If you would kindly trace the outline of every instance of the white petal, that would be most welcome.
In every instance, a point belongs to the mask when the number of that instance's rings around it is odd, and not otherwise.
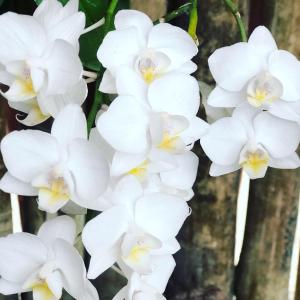
[[[17,121],[22,124],[29,127],[37,125],[44,122],[45,121],[51,116],[47,115],[44,115],[39,108],[39,107],[35,106],[37,107],[32,107],[32,109],[31,109],[26,117],[22,119],[20,118],[20,114],[17,114],[16,117]]]
[[[146,102],[146,97],[148,88],[146,83],[145,82],[136,72],[136,71],[131,68],[127,67],[123,67],[119,68],[117,73],[116,76],[116,85],[117,91],[119,95],[127,95],[132,96],[139,101],[144,102]]]
[[[100,253],[98,254],[96,253],[93,255],[91,257],[88,273],[88,278],[90,279],[94,279],[96,278],[113,265],[117,260],[120,254],[119,253],[119,246],[113,246],[113,247],[109,249],[104,253]]]
[[[278,79],[282,83],[283,87],[283,92],[282,99],[288,101],[295,101],[300,100],[300,88],[299,84],[298,79],[300,75],[300,63],[294,55],[286,51],[282,50],[278,50],[271,55],[269,59],[269,69],[270,73]]]
[[[64,287],[69,294],[76,299],[84,299],[84,295],[89,292],[86,289],[86,273],[83,260],[75,248],[66,241],[61,239],[57,239],[54,244],[55,261],[59,269],[63,275]]]
[[[192,146],[194,142],[200,139],[203,135],[207,133],[209,129],[209,125],[204,121],[201,119],[197,117],[195,117],[191,119],[188,128],[181,133],[180,136],[183,140],[186,145],[192,144]]]
[[[215,80],[220,87],[229,91],[240,91],[244,87],[248,80],[254,76],[260,71],[261,67],[259,59],[253,54],[246,43],[238,43],[231,46],[224,47],[216,50],[209,58],[208,61],[210,70]]]
[[[23,131],[16,131],[11,133],[4,138],[1,143],[1,150],[5,164],[11,175],[22,181],[29,182],[41,173],[46,171],[59,161],[58,145],[55,139],[47,133],[35,130],[25,130]]]
[[[170,277],[174,269],[176,264],[174,258],[170,255],[164,255],[162,256],[158,256],[153,259],[153,270],[151,274],[143,276],[143,280],[152,287],[154,287],[158,292],[163,293],[165,290]]]
[[[34,18],[40,22],[46,29],[50,40],[61,39],[67,41],[77,47],[78,39],[84,28],[85,24],[85,18],[84,14],[78,11],[78,0],[71,0],[63,7],[60,2],[51,0],[44,0],[38,7],[34,13]]]
[[[109,69],[113,71],[118,67],[122,65],[133,66],[134,60],[140,49],[139,38],[139,34],[137,29],[133,27],[127,29],[109,32],[105,37],[97,53],[98,59],[104,67]]]
[[[62,275],[60,271],[57,270],[52,272],[48,275],[47,274],[46,282],[49,288],[56,298],[59,299],[61,298],[63,290],[63,282]]]
[[[89,200],[96,200],[106,189],[108,184],[109,172],[108,163],[96,146],[92,143],[82,139],[77,139],[72,141],[69,146],[69,155],[68,168],[72,174],[75,185],[75,195],[79,198],[75,200],[80,202],[76,203],[84,207],[88,207]]]
[[[290,102],[278,100],[279,101],[276,101],[270,106],[268,111],[272,114],[278,117],[289,120],[297,122],[300,126],[300,101],[294,102]]]
[[[143,195],[143,189],[141,185],[137,179],[133,176],[132,175],[128,175],[128,176],[123,177],[118,183],[113,192],[113,203],[114,205],[118,205],[122,204],[126,205],[131,209],[135,202],[139,197]]]
[[[44,50],[46,43],[46,35],[42,27],[35,19],[30,16],[21,15],[9,12],[1,15],[0,20],[0,62],[3,63],[11,61],[22,60],[26,59],[30,56],[40,56]]]
[[[30,100],[34,98],[35,97],[35,93],[34,91],[30,89],[27,92],[27,88],[24,88],[24,84],[22,80],[15,79],[13,82],[10,86],[8,91],[2,94],[8,101],[15,102],[22,102]]]
[[[29,196],[36,196],[38,193],[37,189],[36,189],[29,184],[19,180],[8,173],[8,172],[1,178],[0,183],[0,189],[5,192],[8,193],[13,193],[18,195]]]
[[[119,152],[117,151],[114,156],[112,161],[111,170],[111,175],[114,176],[119,176],[123,174],[128,172],[141,164],[146,161],[147,156],[142,154],[140,155],[132,154],[128,154],[123,152]]]
[[[248,41],[248,44],[251,50],[252,51],[261,59],[262,63],[266,63],[267,61],[268,56],[274,51],[278,49],[275,41],[271,33],[266,27],[262,26],[257,26],[251,34]]]
[[[100,134],[96,127],[95,127],[91,129],[89,137],[89,141],[95,144],[98,148],[106,158],[108,162],[111,162],[113,158],[113,156],[115,152],[113,148],[106,142]]]
[[[193,152],[186,152],[183,154],[174,156],[178,165],[178,167],[173,170],[166,172],[161,172],[160,174],[162,182],[167,185],[176,188],[185,190],[186,189],[190,189],[193,185],[196,179],[197,172],[199,159]]]
[[[185,116],[188,119],[190,119],[196,115],[199,109],[200,104],[200,100],[199,87],[197,81],[192,76],[181,73],[171,73],[167,75],[154,81],[149,88],[148,96],[150,104],[154,111],[159,112],[166,112],[170,114],[179,115]]]
[[[178,68],[188,61],[198,53],[198,49],[195,43],[188,33],[182,29],[178,27],[171,25],[167,23],[161,23],[153,27],[149,34],[148,44],[148,48],[153,48],[158,51],[165,53],[171,60],[171,68],[173,69]]]
[[[132,153],[136,154],[144,152],[148,146],[147,134],[148,124],[148,115],[144,108],[133,98],[123,96],[115,99],[110,106],[107,112],[105,112],[98,118],[97,127],[100,133],[107,142],[118,151]],[[128,135],[129,131],[131,135]]]
[[[230,173],[235,171],[241,168],[241,167],[238,163],[230,165],[219,165],[213,162],[211,165],[209,173],[212,176],[218,176]]]
[[[37,67],[40,67],[46,70],[48,76],[47,93],[52,94],[58,94],[67,92],[71,88],[78,83],[82,76],[82,65],[77,53],[76,49],[66,42],[62,40],[55,40],[49,47],[46,53],[40,59],[30,60],[31,64]]]
[[[76,225],[74,221],[71,217],[67,216],[60,216],[53,219],[49,220],[42,224],[42,225],[39,230],[37,235],[46,245],[51,246],[55,240],[55,239],[59,238],[64,240],[72,244],[74,243],[76,235]]]
[[[145,14],[142,12],[135,10],[130,9],[132,10],[122,10],[120,11],[116,14],[114,23],[117,30],[121,30],[126,29],[131,27],[135,27],[138,31],[140,40],[146,42],[147,37],[149,32],[153,26],[152,20]]]
[[[236,92],[231,92],[226,90],[222,88],[217,85],[209,95],[208,100],[208,104],[215,107],[235,107],[239,105],[242,102],[246,100],[246,94],[244,90],[243,90]]]
[[[0,239],[0,253],[1,257],[0,264],[0,273],[3,278],[9,281],[18,282],[22,283],[42,264],[46,262],[47,256],[47,250],[43,243],[39,239],[39,238],[31,234],[25,233],[16,233]]]
[[[136,210],[135,214],[136,222],[139,226],[147,232],[151,234],[161,240],[168,240],[171,238],[176,236],[183,223],[189,214],[189,208],[184,200],[176,197],[164,194],[156,193],[154,194],[146,195],[138,200],[136,204]]]
[[[38,199],[38,208],[43,211],[53,214],[57,212],[68,203],[69,199],[66,199],[65,195],[62,195],[56,196],[55,201],[53,201],[53,194],[47,190],[45,189],[41,189],[39,190]]]
[[[295,153],[293,153],[293,154],[287,157],[278,159],[271,158],[269,163],[270,167],[274,168],[287,169],[295,169],[300,167],[300,161],[299,156]]]
[[[51,133],[62,145],[66,145],[76,138],[87,139],[87,128],[86,119],[84,114],[80,106],[73,104],[69,104],[58,114],[54,121],[52,126]]]
[[[255,118],[254,123],[254,128],[256,136],[257,142],[262,144],[269,153],[273,158],[282,158],[290,155],[295,152],[299,144],[300,138],[300,133],[299,126],[294,122],[289,121],[281,119],[271,115],[267,112],[262,112]]]
[[[84,102],[86,98],[87,94],[87,85],[83,79],[81,79],[72,87],[62,94],[56,94],[48,95],[43,89],[39,94],[37,98],[39,106],[44,113],[52,116],[55,118],[62,109],[69,104],[76,104],[81,106]]]
[[[112,94],[116,94],[117,92],[116,84],[115,79],[111,73],[108,69],[106,69],[103,75],[100,85],[99,90],[104,93]]]
[[[33,15],[35,19],[36,19],[40,22],[45,26],[49,25],[53,25],[63,7],[61,3],[59,1],[51,0],[43,0],[41,4],[38,6]]]
[[[188,74],[194,73],[198,68],[197,64],[193,63],[195,62],[189,61],[185,63],[178,69],[178,71]]]
[[[49,39],[52,41],[57,40],[55,39],[60,39],[70,43],[71,44],[75,47],[77,48],[78,46],[78,40],[83,31],[83,30],[85,26],[85,17],[84,13],[80,12],[66,18],[55,25],[55,26],[48,28]]]
[[[121,206],[116,206],[112,208],[103,212],[98,216],[93,219],[87,223],[83,230],[82,237],[83,243],[88,252],[92,255],[104,253],[117,243],[120,238],[126,231],[128,227],[128,216],[126,210]]]
[[[22,283],[17,283],[12,281],[8,281],[3,278],[0,278],[0,293],[4,295],[18,294],[19,293],[22,291]]]
[[[247,136],[245,131],[241,123],[233,118],[226,117],[219,120],[212,124],[208,132],[200,141],[202,147],[206,154],[214,163],[224,165],[230,165],[238,162],[241,150],[247,141]]]

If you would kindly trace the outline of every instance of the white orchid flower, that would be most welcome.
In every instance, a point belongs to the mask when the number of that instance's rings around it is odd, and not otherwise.
[[[196,116],[200,103],[199,88],[195,79],[188,75],[172,74],[156,80],[149,88],[147,103],[131,96],[118,96],[106,111],[101,113],[97,120],[97,128],[101,136],[114,150],[111,163],[111,175],[116,177],[128,174],[135,175],[142,181],[147,181],[154,174],[165,172],[163,181],[168,185],[174,180],[175,187],[179,189],[190,189],[194,182],[198,161],[195,155],[188,151],[199,138],[206,132],[208,125]],[[188,181],[183,180],[179,182],[178,172],[191,175],[184,178]],[[170,81],[167,89],[162,89],[162,81]],[[173,179],[170,178],[173,173]]]
[[[143,195],[143,189],[137,180],[132,176],[126,176],[118,184],[114,192],[112,199],[112,207],[106,210],[92,220],[88,222],[83,231],[83,242],[87,250],[91,254],[91,259],[88,274],[88,278],[95,278],[116,262],[120,261],[132,270],[145,275],[150,274],[153,267],[155,257],[159,255],[172,254],[178,251],[180,247],[175,237],[189,213],[189,208],[185,201],[177,197],[165,194],[158,193]]]
[[[78,18],[80,25],[83,21],[82,14],[72,16],[68,14],[76,7],[76,1],[72,1],[63,8],[58,2],[45,0],[37,10],[35,16],[21,15],[9,12],[0,16],[0,82],[10,88],[1,94],[7,99],[10,106],[29,115],[21,123],[32,126],[44,121],[51,116],[55,117],[62,107],[70,103],[77,103],[81,105],[85,100],[87,93],[87,87],[82,78],[83,69],[78,54],[78,47],[74,47],[74,42],[78,35],[78,26],[73,26],[74,19]],[[65,26],[72,21],[72,26]]]
[[[206,135],[200,141],[205,152],[213,162],[210,171],[211,176],[217,176],[235,171],[241,168],[245,170],[252,179],[264,177],[268,167],[287,169],[292,169],[300,167],[299,157],[295,152],[298,146],[300,138],[300,132],[299,127],[296,123],[275,117],[267,112],[259,112],[255,108],[251,108],[246,105],[235,110],[232,117],[228,117],[220,119],[211,125],[210,129]]]
[[[81,34],[83,33],[85,25],[85,14],[78,11],[79,7],[79,0],[69,0],[64,7],[59,0],[43,0],[41,4],[37,8],[34,13],[33,16],[44,28],[46,30],[49,41],[54,41],[60,39],[66,41],[75,47],[79,50],[79,45],[78,41]]]
[[[100,91],[108,93],[120,93],[117,83],[124,84],[129,81],[132,83],[135,90],[144,89],[158,78],[163,77],[170,72],[177,71],[185,74],[189,74],[195,71],[198,67],[190,60],[197,54],[198,50],[194,42],[187,32],[175,26],[165,23],[159,24],[154,26],[151,20],[148,16],[141,12],[133,10],[121,10],[116,14],[115,21],[115,26],[116,30],[108,33],[100,47],[97,56],[99,60],[106,69],[100,87]]]
[[[126,269],[126,266],[121,266],[122,270],[128,279],[128,284],[117,293],[113,299],[114,300],[165,300],[165,298],[162,294],[165,290],[167,284],[176,264],[172,255],[162,255],[155,257],[155,260],[152,272],[150,275],[141,275]]]
[[[239,43],[218,49],[211,55],[208,61],[211,72],[217,84],[216,88],[211,93],[208,100],[208,104],[219,107],[235,107],[245,102],[254,107],[267,110],[272,114],[274,109],[280,117],[286,118],[285,113],[280,114],[280,110],[276,105],[287,104],[291,104],[296,101],[300,101],[300,87],[298,78],[300,77],[300,64],[296,57],[287,51],[277,49],[276,43],[270,32],[264,26],[259,26],[252,33],[247,43]]]
[[[56,300],[61,299],[63,288],[73,297],[78,300],[99,300],[96,290],[86,277],[86,272],[82,258],[73,246],[76,235],[76,226],[74,221],[69,216],[61,216],[44,223],[41,227],[37,235],[26,233],[16,233],[0,239],[0,292],[5,295],[13,294],[32,291],[34,300],[39,300],[43,299]]]
[[[105,190],[107,186],[109,173],[108,164],[101,152],[94,144],[87,141],[87,129],[86,120],[81,108],[73,104],[64,108],[55,120],[52,127],[51,134],[36,130],[30,130],[16,131],[9,134],[1,141],[1,149],[4,161],[8,171],[3,177],[0,182],[0,187],[3,191],[23,195],[33,196],[38,195],[38,200],[39,208],[48,212],[53,213],[62,208],[66,210],[71,206],[72,209],[74,204],[71,200],[83,207],[87,207],[87,204],[90,199],[97,199]]]

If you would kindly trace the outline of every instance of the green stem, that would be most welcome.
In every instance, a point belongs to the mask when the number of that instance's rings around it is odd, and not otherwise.
[[[178,8],[179,9],[174,10],[163,17],[159,19],[154,22],[154,25],[161,23],[168,22],[184,14],[189,14],[191,10],[192,5],[193,4],[189,2],[185,4],[184,4]]]
[[[191,3],[192,6],[190,14],[190,18],[189,23],[188,32],[193,39],[197,45],[199,44],[197,34],[198,15],[198,13],[197,4],[198,0],[192,0]]]
[[[241,17],[240,13],[239,13],[237,5],[236,5],[231,1],[233,0],[224,0],[224,1],[226,5],[229,9],[233,15],[235,19],[239,29],[241,37],[242,42],[247,42],[247,36],[245,26]]]
[[[102,77],[104,73],[104,69],[102,66],[98,74],[98,78],[96,82],[96,90],[94,100],[90,111],[88,115],[87,121],[88,133],[89,134],[94,124],[96,116],[101,107],[103,103],[103,96],[104,96],[99,90],[99,86],[102,79]],[[106,13],[104,27],[103,37],[112,29],[113,25],[113,23],[114,13],[116,9],[118,4],[118,0],[111,0],[108,9]]]
[[[88,134],[89,134],[94,124],[97,114],[100,109],[102,104],[103,104],[103,98],[104,94],[99,91],[99,87],[103,73],[102,67],[100,71],[99,70],[100,78],[97,79],[96,84],[96,89],[93,103],[90,111],[88,115],[87,122]]]

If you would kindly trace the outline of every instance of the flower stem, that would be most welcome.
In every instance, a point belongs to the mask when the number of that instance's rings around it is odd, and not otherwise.
[[[98,78],[96,82],[96,90],[94,100],[90,111],[88,115],[87,121],[88,133],[89,134],[94,124],[96,116],[103,102],[104,95],[99,91],[99,88],[102,77],[104,73],[104,69],[101,65]],[[111,0],[105,17],[104,30],[103,37],[112,29],[113,25],[113,21],[114,13],[116,9],[118,4],[118,0]]]
[[[247,42],[247,36],[245,26],[241,17],[240,13],[239,13],[237,5],[236,5],[231,1],[233,0],[224,0],[224,1],[226,5],[229,9],[233,15],[235,19],[239,29],[241,37],[242,42]]]
[[[103,102],[104,96],[99,90],[99,86],[101,81],[101,78],[96,81],[96,87],[94,99],[91,109],[88,115],[87,122],[88,134],[89,134],[95,122],[96,117],[98,112],[100,109]],[[103,74],[103,69],[101,68],[100,74]]]
[[[198,46],[199,44],[197,34],[198,15],[197,4],[198,0],[192,0],[191,3],[192,6],[190,14],[190,18],[189,23],[188,32]]]
[[[168,22],[184,14],[189,14],[191,10],[192,4],[193,3],[189,2],[185,4],[184,4],[178,8],[179,9],[174,10],[163,17],[159,19],[154,22],[154,25],[161,23]]]
[[[112,268],[110,269],[112,269],[120,275],[126,278],[125,274],[116,266],[114,265],[110,267]]]
[[[84,29],[81,35],[83,35],[102,26],[105,22],[105,20],[103,17],[102,19],[88,27]]]

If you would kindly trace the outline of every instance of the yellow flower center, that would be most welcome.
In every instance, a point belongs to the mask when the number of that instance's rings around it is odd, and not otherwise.
[[[170,135],[168,132],[164,132],[163,134],[163,138],[159,145],[157,147],[164,150],[171,150],[176,149],[177,144],[180,138],[179,136],[175,135],[175,136]]]
[[[153,67],[149,67],[147,68],[141,69],[141,73],[145,82],[148,84],[152,83],[157,76],[157,75],[154,68]]]
[[[128,173],[130,175],[136,176],[138,179],[142,180],[146,177],[147,173],[148,161],[145,160],[145,161],[136,167],[130,170]]]
[[[268,165],[269,161],[269,156],[264,152],[260,150],[258,150],[254,152],[249,152],[246,154],[246,158],[241,164],[243,168],[250,170],[255,174],[257,174],[264,168]]]
[[[141,260],[142,257],[148,253],[151,248],[148,246],[142,243],[143,244],[138,244],[133,247],[132,248],[126,260],[128,260],[132,262],[137,263]]]
[[[53,180],[50,187],[44,187],[40,188],[40,192],[45,194],[49,199],[49,203],[53,203],[52,204],[58,201],[68,201],[70,198],[69,192],[67,187],[63,178],[58,178],[54,180]]]
[[[54,295],[50,289],[48,285],[44,280],[41,280],[39,281],[33,285],[32,284],[32,289],[34,297],[34,299],[53,300],[57,300],[57,299]]]

